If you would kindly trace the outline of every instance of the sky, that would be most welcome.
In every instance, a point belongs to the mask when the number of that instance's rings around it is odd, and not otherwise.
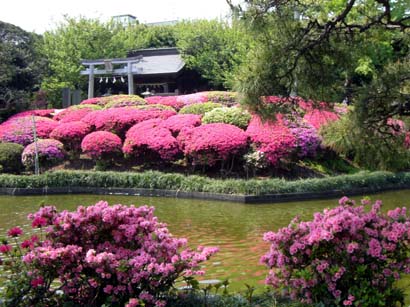
[[[7,5],[2,5],[0,12],[0,20],[18,26],[27,31],[31,31],[40,34],[48,30],[54,29],[58,23],[64,19],[64,15],[75,17],[99,18],[103,21],[108,21],[112,16],[126,14],[134,15],[141,22],[153,22],[175,20],[204,18],[209,19],[218,18],[222,18],[229,14],[229,8],[225,0],[118,0],[15,0],[13,1],[7,1]]]

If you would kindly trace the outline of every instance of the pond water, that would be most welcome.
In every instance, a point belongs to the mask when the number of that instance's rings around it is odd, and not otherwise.
[[[190,245],[218,246],[221,251],[205,264],[206,279],[230,279],[230,288],[236,290],[245,290],[245,283],[262,288],[267,271],[265,267],[259,264],[260,257],[268,250],[268,246],[262,239],[263,233],[288,225],[293,216],[298,215],[305,220],[311,219],[314,212],[338,205],[336,200],[321,200],[275,204],[259,204],[255,205],[225,202],[148,197],[101,195],[62,195],[58,196],[0,196],[0,236],[4,235],[8,228],[16,225],[25,226],[28,230],[29,226],[26,217],[28,213],[36,211],[41,203],[54,205],[60,210],[64,209],[73,210],[79,205],[91,205],[100,200],[105,200],[112,204],[123,204],[148,205],[155,206],[157,215],[160,221],[167,223],[170,230],[175,237],[186,237]],[[410,206],[410,189],[405,191],[389,192],[371,196],[373,200],[382,199],[384,211],[399,206]],[[401,282],[409,294],[410,279]],[[410,303],[410,295],[407,296],[407,303]]]

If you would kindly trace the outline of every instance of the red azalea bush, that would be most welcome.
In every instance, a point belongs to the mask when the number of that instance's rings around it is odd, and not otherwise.
[[[75,121],[73,122],[63,123],[59,125],[51,132],[50,137],[54,139],[58,140],[63,143],[66,149],[70,151],[77,152],[81,151],[81,142],[84,137],[90,132],[90,127],[86,123],[79,121]]]
[[[163,105],[170,106],[176,110],[178,111],[179,110],[184,106],[184,103],[182,102],[177,101],[177,97],[179,96],[152,96],[150,97],[146,97],[145,100],[146,100],[148,104],[159,104]]]
[[[122,137],[123,137],[128,129],[134,125],[143,121],[150,119],[158,118],[165,119],[171,116],[176,114],[176,112],[169,110],[140,110],[128,107],[118,108],[107,109],[102,111],[98,111],[83,118],[83,121],[91,126],[94,130],[105,131],[109,131],[117,134]]]
[[[185,155],[191,159],[194,165],[215,165],[218,161],[225,160],[233,156],[246,149],[248,138],[245,132],[241,129],[232,125],[220,123],[215,123],[213,124],[208,124],[193,128],[189,128],[182,130],[178,138]]]
[[[7,142],[17,143],[26,146],[34,141],[33,125],[33,121],[32,116],[27,116],[25,117],[20,117],[8,120],[0,125],[0,137],[2,141]],[[58,126],[58,122],[46,117],[41,117],[35,116],[34,118],[37,136],[37,137],[42,138],[48,138],[50,133]]]
[[[81,143],[81,148],[83,153],[89,156],[94,159],[106,161],[110,161],[121,153],[122,142],[120,138],[116,135],[110,132],[104,131],[96,131],[98,132],[93,132],[85,136]]]
[[[285,125],[282,119],[278,118],[277,121],[273,122],[268,121],[264,122],[257,116],[253,116],[246,131],[252,142],[256,147],[258,151],[262,152],[271,164],[275,165],[283,158],[289,157],[295,148],[296,143],[296,139],[291,130],[287,127]]]
[[[127,133],[123,148],[124,153],[131,156],[149,158],[155,161],[158,157],[165,161],[170,161],[175,159],[180,152],[178,142],[168,129],[162,127],[162,120],[158,119],[153,119],[134,125]]]
[[[177,279],[184,276],[201,275],[205,273],[199,268],[201,263],[217,252],[216,248],[199,247],[197,251],[186,248],[187,240],[174,238],[169,232],[165,224],[159,222],[154,215],[154,208],[145,206],[140,207],[117,205],[109,206],[107,202],[101,201],[89,207],[80,206],[75,212],[57,212],[56,208],[50,206],[44,207],[34,214],[29,215],[33,228],[42,227],[46,228],[46,237],[44,241],[34,238],[27,240],[13,252],[10,245],[4,244],[0,246],[3,253],[15,260],[8,265],[15,274],[14,279],[19,279],[19,288],[15,289],[12,282],[6,283],[7,293],[17,292],[10,303],[14,306],[44,306],[73,304],[80,306],[122,306],[131,300],[135,306],[156,307],[166,305],[165,298]],[[21,228],[13,228],[7,233],[14,239],[22,234]],[[64,295],[57,295],[51,284],[57,280]],[[17,273],[15,269],[20,262],[24,272]],[[13,253],[23,249],[23,256],[15,257]]]
[[[22,154],[22,163],[28,168],[33,168],[35,164],[36,146],[38,152],[39,162],[41,167],[45,166],[48,167],[59,163],[63,161],[65,157],[64,145],[60,142],[56,140],[52,139],[39,139],[36,144],[32,143],[25,147]]]
[[[296,217],[288,226],[277,231],[265,233],[264,240],[271,244],[270,251],[260,259],[271,269],[265,283],[277,288],[281,288],[294,299],[309,303],[316,303],[321,306],[357,306],[368,307],[395,306],[399,302],[403,302],[403,292],[397,289],[397,281],[403,273],[410,274],[410,218],[405,207],[389,211],[386,215],[381,212],[381,202],[377,201],[371,206],[371,210],[365,210],[364,205],[370,204],[369,199],[364,199],[361,206],[355,206],[354,201],[345,197],[339,200],[339,206],[333,209],[326,209],[321,213],[315,213],[312,221],[302,222]]]
[[[323,126],[330,122],[331,122],[339,120],[339,116],[335,113],[334,112],[321,109],[314,109],[312,110],[307,112],[304,117],[304,120],[315,128],[318,129]]]
[[[192,127],[200,126],[201,124],[201,117],[200,115],[188,114],[178,114],[173,116],[172,116],[165,120],[163,122],[161,126],[170,130],[174,136],[177,136],[182,129]]]

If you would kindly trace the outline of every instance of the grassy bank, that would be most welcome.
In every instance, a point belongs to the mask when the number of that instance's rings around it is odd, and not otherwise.
[[[340,175],[340,176],[289,181],[277,178],[267,179],[252,179],[248,180],[240,179],[214,179],[195,175],[189,176],[173,173],[163,173],[155,171],[147,171],[142,173],[120,172],[74,171],[54,171],[37,176],[31,175],[12,175],[4,174],[0,175],[0,187],[7,188],[32,188],[55,187],[100,187],[161,189],[191,192],[202,192],[247,195],[261,195],[281,193],[292,193],[319,192],[337,190],[347,191],[359,188],[368,188],[377,190],[397,188],[410,185],[410,173],[372,172],[361,172],[351,175]]]

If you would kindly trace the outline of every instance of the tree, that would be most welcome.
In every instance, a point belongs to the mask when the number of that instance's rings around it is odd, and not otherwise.
[[[246,52],[250,42],[250,38],[246,34],[240,23],[233,21],[231,25],[224,21],[212,20],[200,20],[196,21],[187,21],[180,23],[176,26],[177,44],[188,67],[197,71],[213,86],[218,89],[232,88],[232,83],[233,73],[245,58]]]
[[[385,126],[389,118],[409,114],[410,51],[410,1],[366,0],[333,1],[313,0],[246,0],[243,5],[236,6],[227,0],[236,14],[240,16],[255,37],[255,42],[248,55],[249,61],[243,65],[237,77],[237,89],[244,93],[244,103],[268,117],[272,106],[268,110],[259,97],[273,94],[287,96],[298,95],[318,101],[345,101],[354,106],[354,111],[350,115],[355,129],[360,129],[361,135],[371,136],[373,150],[380,150],[384,145],[383,138],[395,137],[393,132]],[[272,107],[274,112],[282,111],[283,106]],[[372,149],[367,152],[372,157]]]
[[[34,91],[38,90],[42,75],[44,71],[44,61],[35,49],[35,43],[39,40],[39,36],[25,31],[18,27],[11,24],[0,22],[0,102],[3,108],[6,113],[13,112],[21,106],[28,104],[30,97]]]
[[[80,72],[83,68],[81,65],[81,59],[106,58],[124,56],[125,52],[121,48],[122,46],[116,45],[111,43],[113,34],[123,28],[119,25],[105,24],[95,19],[77,18],[66,17],[65,21],[59,25],[55,30],[45,32],[43,38],[41,45],[39,47],[43,56],[48,59],[48,64],[50,73],[44,80],[42,84],[42,89],[46,90],[52,98],[52,103],[59,103],[61,95],[61,88],[66,87],[73,88],[86,89],[87,82],[86,78],[80,78]]]

